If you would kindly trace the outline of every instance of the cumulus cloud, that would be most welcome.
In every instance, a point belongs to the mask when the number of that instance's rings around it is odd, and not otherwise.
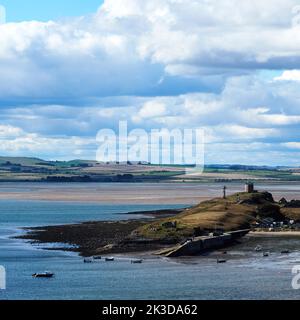
[[[291,149],[300,149],[300,142],[286,142],[288,143],[283,143],[283,147],[284,146]]]
[[[220,88],[221,80],[231,75],[251,72],[255,69],[268,68],[300,68],[299,52],[300,48],[299,26],[293,22],[296,14],[292,9],[298,4],[298,0],[246,0],[242,2],[235,0],[216,1],[157,0],[106,0],[94,15],[61,21],[12,23],[0,25],[0,97],[6,99],[26,98],[33,101],[48,101],[85,99],[89,97],[119,95],[154,95],[162,93],[185,93],[189,87],[198,86],[198,90]],[[174,78],[181,78],[180,86],[174,86]]]
[[[279,77],[275,77],[274,80],[277,81],[300,81],[300,70],[286,70],[288,71],[284,71]]]
[[[63,157],[62,145],[66,145],[64,158],[72,158],[75,154],[93,158],[92,152],[97,131],[103,128],[116,129],[119,120],[128,120],[130,128],[179,128],[201,127],[206,129],[210,162],[218,159],[213,147],[226,157],[231,147],[235,150],[244,148],[244,152],[236,152],[230,162],[244,161],[249,153],[257,153],[264,148],[275,154],[271,160],[283,163],[284,151],[288,149],[286,143],[296,143],[300,137],[298,131],[300,120],[299,105],[300,35],[298,0],[225,0],[221,2],[217,0],[106,0],[97,12],[88,16],[56,21],[43,22],[35,21],[0,25],[0,136],[3,152],[31,154],[36,153],[49,157],[53,154]],[[271,80],[260,74],[258,70],[281,70],[282,74]]]
[[[27,132],[17,127],[1,125],[0,128],[0,153],[12,156],[17,156],[24,155],[35,157],[37,156],[49,159],[70,159],[82,156],[94,157],[94,151],[97,146],[94,139],[89,139],[73,136],[49,137]]]

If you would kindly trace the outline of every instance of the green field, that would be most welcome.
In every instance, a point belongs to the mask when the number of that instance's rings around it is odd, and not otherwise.
[[[0,181],[31,181],[84,182],[146,182],[170,181],[175,182],[224,182],[247,180],[300,181],[300,168],[285,168],[249,166],[231,165],[221,165],[205,166],[203,174],[200,173],[192,175],[186,174],[185,169],[189,169],[193,166],[171,165],[158,165],[142,163],[127,163],[123,164],[107,163],[100,163],[95,161],[87,160],[57,161],[47,161],[37,158],[15,157],[0,157]]]

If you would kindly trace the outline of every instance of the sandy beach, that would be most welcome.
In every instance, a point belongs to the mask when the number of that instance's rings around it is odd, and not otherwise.
[[[25,183],[6,183],[0,184],[0,200],[28,200],[53,201],[92,202],[107,204],[175,204],[192,205],[222,195],[222,189],[225,183],[206,183],[204,184],[196,183],[101,183]],[[257,190],[267,190],[272,193],[276,201],[283,197],[288,200],[300,198],[300,187],[298,183],[292,182],[270,182],[266,183],[256,183]],[[244,182],[232,182],[226,183],[228,195],[244,190]]]
[[[299,236],[300,238],[300,231],[282,231],[276,232],[258,231],[252,231],[248,234],[250,235],[257,236],[267,236],[271,237],[290,236]]]
[[[203,185],[195,184],[159,183],[158,184],[144,183],[140,184],[132,183],[6,183],[0,186],[0,200],[22,200],[57,201],[86,202],[94,202],[106,204],[175,204],[192,205],[211,198],[220,196],[222,191],[222,185],[218,184],[207,184]],[[228,192],[233,193],[243,188],[243,184],[233,184],[228,187]]]

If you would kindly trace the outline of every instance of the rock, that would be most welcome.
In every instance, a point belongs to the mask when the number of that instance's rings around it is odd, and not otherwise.
[[[284,197],[280,199],[279,202],[280,205],[285,206],[289,203],[288,202]]]
[[[169,229],[173,228],[176,229],[177,227],[177,222],[175,221],[170,221],[172,222],[167,222],[162,224],[163,227],[166,228],[171,228]]]

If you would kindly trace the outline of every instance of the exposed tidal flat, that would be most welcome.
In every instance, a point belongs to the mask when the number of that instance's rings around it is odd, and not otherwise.
[[[228,188],[228,193],[234,193],[243,189],[244,182],[198,183],[129,183],[79,183],[15,182],[9,182],[5,183],[0,183],[0,199],[5,200],[30,200],[53,201],[87,202],[91,203],[114,204],[183,204],[190,205],[199,203],[201,201],[210,199],[221,195],[223,185],[226,184]],[[262,182],[256,181],[257,188],[271,192],[276,200],[284,197],[288,200],[300,197],[300,186],[299,182],[284,182],[276,181]]]
[[[30,190],[40,193],[36,184],[26,184],[24,191],[21,183],[16,185],[16,190],[12,184],[2,184],[1,189],[2,198],[4,193],[17,194],[16,198],[0,201],[0,265],[5,265],[7,272],[7,290],[0,292],[0,299],[299,299],[300,292],[292,289],[291,283],[293,276],[291,272],[293,265],[300,264],[299,239],[296,234],[283,236],[279,235],[249,234],[240,243],[228,249],[226,265],[217,265],[216,258],[224,256],[220,250],[198,257],[178,258],[172,259],[157,257],[147,253],[129,254],[116,254],[114,262],[99,261],[91,264],[84,264],[81,257],[74,252],[41,250],[46,244],[33,246],[25,241],[11,238],[24,231],[20,228],[80,223],[91,221],[115,221],[131,219],[137,220],[150,218],[144,215],[140,216],[125,213],[174,208],[183,208],[207,198],[220,195],[222,184],[200,185],[172,185],[166,184],[150,185],[109,185],[110,192],[113,192],[116,200],[112,203],[98,201],[74,201],[41,199],[34,200],[30,197],[21,199],[20,194],[30,194]],[[276,183],[269,186],[257,186],[272,192],[275,197],[298,198],[300,188],[295,184],[282,184]],[[53,184],[44,188],[53,188],[54,194],[69,193],[69,188],[77,188],[82,193],[92,193],[96,195],[99,190],[105,190],[105,184],[95,185],[77,184],[75,185],[59,185],[58,191]],[[31,274],[46,270],[55,271],[55,278],[46,280],[32,279]],[[258,243],[271,253],[267,258],[262,257],[262,253],[253,250]],[[228,185],[229,192],[235,192],[243,188],[243,184]],[[171,189],[183,199],[186,195],[186,201],[173,202]],[[145,261],[140,265],[130,264],[131,258],[142,257]],[[161,202],[155,203],[156,191],[154,187],[159,188]],[[287,255],[280,254],[283,249],[288,249],[292,252]],[[130,193],[131,199],[121,202]],[[188,202],[195,197],[199,200]]]

